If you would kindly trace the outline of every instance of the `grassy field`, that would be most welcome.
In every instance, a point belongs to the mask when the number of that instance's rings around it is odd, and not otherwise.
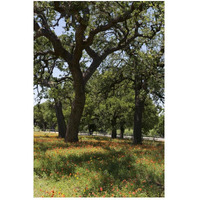
[[[66,144],[63,139],[58,139],[56,133],[39,133],[35,132],[34,137],[34,197],[164,197],[164,143],[162,142],[144,141],[144,145],[133,146],[130,140],[113,139],[104,137],[90,136],[79,136],[80,143]]]

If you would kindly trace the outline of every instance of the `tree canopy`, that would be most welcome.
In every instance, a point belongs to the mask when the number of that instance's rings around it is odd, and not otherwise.
[[[66,98],[70,100],[71,113],[67,121],[66,133],[64,137],[66,142],[77,142],[79,127],[83,112],[86,114],[88,110],[87,104],[90,100],[87,91],[89,83],[94,88],[96,83],[102,94],[100,95],[102,100],[99,105],[99,112],[109,116],[112,126],[114,136],[116,119],[124,119],[120,121],[127,121],[127,117],[123,113],[128,113],[131,108],[128,103],[123,104],[127,96],[124,88],[132,80],[134,84],[131,91],[135,97],[135,107],[131,110],[137,114],[137,107],[141,102],[144,107],[146,97],[150,95],[154,100],[163,99],[163,75],[164,23],[164,2],[142,2],[128,1],[116,2],[112,1],[104,2],[98,2],[52,1],[48,2],[34,2],[34,83],[36,86],[40,85],[49,98],[54,98],[55,101],[64,101]],[[95,81],[90,81],[97,70],[100,78],[96,77]],[[56,69],[60,73],[59,77],[55,75]],[[106,107],[106,112],[101,112],[104,107]],[[142,123],[134,120],[134,124]],[[139,116],[144,110],[138,111]],[[60,29],[60,35],[56,30]],[[89,120],[88,115],[85,120]],[[120,86],[120,89],[114,86]],[[145,95],[145,99],[141,97]],[[85,101],[86,106],[84,111]]]

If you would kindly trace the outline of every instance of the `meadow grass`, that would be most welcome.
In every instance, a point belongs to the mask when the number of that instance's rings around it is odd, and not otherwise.
[[[164,197],[164,143],[162,142],[144,141],[143,145],[132,145],[131,140],[113,139],[105,137],[89,136],[79,136],[79,142],[71,144],[69,143],[65,143],[63,139],[57,138],[55,133],[43,134],[38,132],[34,134],[34,197]]]

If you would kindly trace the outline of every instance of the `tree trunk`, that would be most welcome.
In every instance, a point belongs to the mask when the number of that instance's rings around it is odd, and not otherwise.
[[[137,145],[138,144],[142,144],[142,115],[144,108],[144,100],[141,100],[139,95],[139,91],[135,91],[135,105],[134,122],[134,136],[133,143]]]
[[[116,138],[117,137],[116,128],[113,128],[112,131],[112,138]]]
[[[47,123],[45,122],[44,121],[43,127],[43,131],[46,131],[47,127]]]
[[[74,83],[75,97],[71,107],[71,113],[68,122],[66,134],[65,138],[65,142],[78,142],[78,135],[80,122],[84,107],[85,103],[85,92],[83,80],[82,75],[79,70],[78,72],[80,73],[76,73],[74,77]]]
[[[111,123],[112,125],[112,138],[116,138],[117,137],[116,126],[116,117],[114,116]]]
[[[123,139],[124,133],[124,124],[121,124],[120,129],[120,138]]]
[[[57,118],[58,128],[59,134],[59,138],[65,138],[66,130],[66,125],[64,117],[62,110],[62,105],[61,101],[54,99],[55,103],[56,116]]]

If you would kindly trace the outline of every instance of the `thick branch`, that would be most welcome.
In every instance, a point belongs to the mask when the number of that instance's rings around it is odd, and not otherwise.
[[[127,40],[127,34],[125,34],[123,39],[121,39],[117,46],[112,48],[108,47],[101,56],[98,56],[98,54],[88,46],[86,47],[86,51],[93,59],[93,61],[89,68],[86,71],[84,75],[84,81],[85,85],[86,83],[95,71],[99,66],[102,61],[110,54],[125,47],[138,36],[138,32],[139,24],[136,24],[134,36]],[[116,23],[117,24],[121,20],[123,21],[129,18],[130,13],[131,14],[133,7],[133,3],[132,5],[132,9],[125,14],[124,15],[123,17],[119,17],[112,21],[107,25],[105,26],[101,26],[94,31],[93,32],[94,35],[101,31],[107,30],[108,29]],[[89,41],[89,43],[87,45],[91,43]],[[142,7],[139,8],[142,9]],[[123,43],[125,44],[122,44]]]
[[[82,52],[84,48],[83,45],[83,43],[84,33],[87,26],[82,24],[83,25],[79,25],[77,29],[76,28],[75,39],[76,42],[75,47],[73,61],[78,64],[82,56]]]
[[[34,20],[34,31],[36,32],[36,36],[35,39],[41,36],[45,36],[52,44],[54,48],[56,56],[59,56],[63,58],[66,62],[70,63],[72,59],[72,55],[63,47],[61,42],[57,36],[52,32],[47,23],[45,19],[44,21],[44,17],[43,15],[42,17],[40,13],[39,15],[43,20],[42,20],[44,24],[42,25],[45,27],[40,27],[38,23]]]
[[[73,79],[72,78],[68,76],[65,76],[61,78],[54,78],[54,81],[57,83],[61,83],[63,81],[67,80],[67,79],[72,82],[73,82]]]
[[[130,10],[125,12],[122,16],[117,17],[111,20],[108,24],[100,26],[90,32],[89,35],[88,39],[85,41],[85,45],[88,46],[90,46],[93,42],[93,38],[94,40],[95,35],[99,33],[107,30],[114,26],[116,24],[120,22],[122,22],[126,20],[131,18],[131,13],[133,12],[134,8],[134,3],[132,3]],[[142,4],[141,5],[142,7]]]
[[[85,49],[87,53],[90,57],[94,59],[94,58],[99,56],[98,55],[93,49],[92,50],[89,46]]]
[[[50,55],[55,56],[55,52],[54,52],[50,50],[49,51],[41,52],[37,52],[34,54],[34,58],[37,58],[39,56],[43,56]],[[54,60],[58,57],[51,57],[53,58],[49,58],[49,60]]]
[[[88,18],[89,14],[89,10],[90,9],[86,8],[82,10],[83,13],[83,17],[81,17],[78,13],[77,16],[78,16],[77,19],[80,24],[76,29],[75,38],[76,43],[74,51],[74,56],[73,60],[78,64],[82,56],[82,52],[84,48],[83,43],[84,37],[84,33],[88,25],[89,17]]]
[[[95,57],[93,60],[93,61],[90,66],[83,75],[84,84],[88,83],[87,82],[95,71],[99,66],[103,60],[103,59],[99,57]]]

